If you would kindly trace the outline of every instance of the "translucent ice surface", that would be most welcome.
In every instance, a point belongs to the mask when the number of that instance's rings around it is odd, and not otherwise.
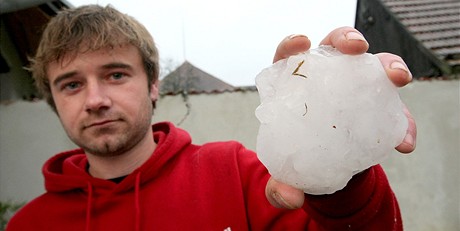
[[[263,70],[256,78],[256,83],[262,104],[256,109],[256,115],[261,123],[257,140],[257,151],[259,158],[274,178],[312,194],[329,194],[344,188],[354,174],[382,162],[403,139],[407,129],[408,123],[403,111],[403,106],[396,88],[387,77],[377,57],[371,54],[355,55],[345,55],[330,46],[323,46],[305,53],[282,60]]]

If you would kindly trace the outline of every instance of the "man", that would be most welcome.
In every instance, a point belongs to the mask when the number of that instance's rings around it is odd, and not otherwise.
[[[67,134],[81,149],[60,153],[46,162],[43,169],[47,192],[29,203],[13,217],[7,227],[9,231],[18,230],[402,230],[402,223],[397,202],[380,166],[374,166],[355,176],[344,189],[331,195],[313,196],[272,179],[254,153],[235,142],[219,142],[200,145],[191,144],[191,138],[186,132],[167,122],[149,125],[158,95],[158,54],[152,38],[144,27],[134,19],[110,7],[91,5],[62,12],[52,19],[45,30],[31,68],[38,87],[58,116]],[[333,30],[322,42],[336,47],[344,53],[359,54],[367,50],[368,44],[356,29],[346,27]],[[390,54],[380,54],[380,59],[390,79],[399,87],[411,81],[411,75],[401,58]],[[306,36],[296,35],[284,39],[277,48],[274,62],[310,48],[310,42]],[[415,124],[407,111],[410,124],[406,140],[397,148],[402,152],[411,152],[414,148]]]

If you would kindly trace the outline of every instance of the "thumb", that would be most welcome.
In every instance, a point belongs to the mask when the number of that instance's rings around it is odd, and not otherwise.
[[[287,58],[290,56],[295,55],[301,52],[307,51],[310,47],[311,46],[311,42],[306,35],[295,34],[290,36],[289,36],[282,40],[278,46],[276,50],[273,62],[275,62],[279,60]]]
[[[302,207],[304,202],[305,197],[303,191],[295,188],[286,184],[280,182],[276,180],[271,177],[268,182],[266,186],[265,193],[268,200],[274,207],[278,208],[297,209]]]

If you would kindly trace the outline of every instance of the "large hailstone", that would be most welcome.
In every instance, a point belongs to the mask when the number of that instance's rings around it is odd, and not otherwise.
[[[263,70],[256,78],[256,83],[262,104],[256,109],[256,115],[261,123],[257,140],[257,151],[259,158],[274,178],[311,194],[329,194],[344,188],[353,175],[383,161],[394,148],[401,143],[406,133],[408,123],[403,110],[403,106],[396,88],[388,78],[378,58],[370,54],[354,55],[345,55],[330,46],[322,46],[316,49],[282,60]]]

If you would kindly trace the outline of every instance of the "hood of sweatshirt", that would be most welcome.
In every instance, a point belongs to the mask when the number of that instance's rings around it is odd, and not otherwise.
[[[139,185],[156,177],[161,169],[183,149],[191,143],[191,136],[185,131],[176,127],[171,123],[167,122],[163,122],[152,125],[154,138],[157,146],[150,158],[144,164],[127,176],[123,181],[118,184],[105,180],[91,177],[87,172],[87,168],[88,162],[85,154],[82,149],[78,149],[60,153],[48,160],[44,165],[42,170],[45,178],[45,189],[49,192],[62,192],[80,189],[86,192],[91,189],[91,193],[99,194],[121,192],[130,190]]]

